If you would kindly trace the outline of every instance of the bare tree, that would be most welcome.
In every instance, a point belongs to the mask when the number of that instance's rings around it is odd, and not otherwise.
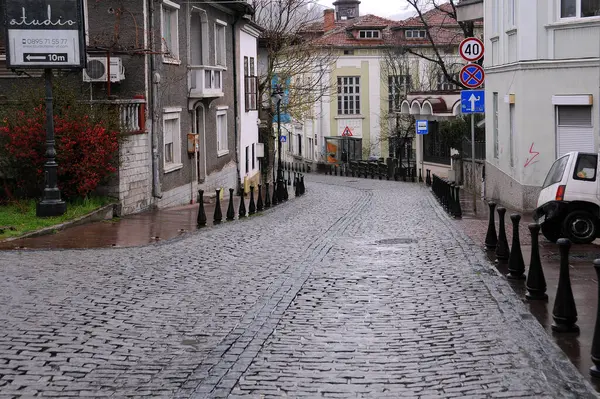
[[[456,6],[459,0],[406,0],[410,8],[414,9],[416,16],[426,31],[428,40],[430,45],[426,49],[420,48],[407,48],[407,51],[432,63],[436,64],[447,81],[459,87],[464,87],[457,77],[456,70],[452,68],[446,63],[447,59],[445,56],[446,49],[455,47],[459,44],[461,40],[467,37],[474,37],[476,32],[476,26],[473,21],[459,22],[457,18]],[[438,14],[443,16],[442,20],[434,23],[430,21],[428,12],[435,10]]]

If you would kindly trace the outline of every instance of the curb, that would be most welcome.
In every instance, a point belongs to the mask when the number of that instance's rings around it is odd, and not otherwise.
[[[52,234],[56,231],[59,231],[68,228],[97,221],[108,220],[113,218],[116,213],[115,208],[119,205],[115,203],[111,203],[87,214],[72,220],[67,221],[57,225],[47,227],[15,237],[6,238],[0,240],[0,243],[4,243],[21,239],[30,238]]]

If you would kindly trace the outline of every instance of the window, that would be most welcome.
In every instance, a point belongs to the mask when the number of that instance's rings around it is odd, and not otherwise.
[[[407,30],[405,33],[405,37],[411,39],[427,38],[426,37],[426,30]]]
[[[161,11],[161,30],[162,42],[163,62],[179,62],[179,49],[178,26],[178,12],[180,7],[179,5],[168,0],[163,0]]]
[[[493,0],[492,7],[492,33],[496,34],[498,31],[498,18],[499,4],[499,0]]]
[[[591,152],[595,154],[596,150],[594,129],[592,123],[592,106],[570,105],[558,105],[556,113],[556,142],[557,158],[570,151]]]
[[[508,27],[510,28],[515,26],[516,24],[516,16],[515,1],[517,0],[508,0]]]
[[[245,83],[244,87],[245,93],[245,108],[246,112],[253,110],[257,110],[257,100],[258,96],[257,85],[257,77],[255,74],[255,57],[244,57],[244,65]]]
[[[449,80],[444,73],[440,72],[438,74],[437,90],[440,91],[453,91],[458,89],[456,85],[450,81]],[[458,78],[457,74],[451,73],[452,77],[456,80]]]
[[[600,16],[600,0],[560,0],[560,18],[574,18],[579,17],[583,18],[587,17]]]
[[[337,81],[338,101],[338,114],[345,115],[360,114],[360,77],[338,77]]]
[[[596,177],[596,172],[598,161],[597,154],[579,154],[577,162],[575,168],[573,178],[577,180],[595,181]]]
[[[227,120],[227,109],[217,110],[216,118],[217,132],[217,155],[220,156],[225,155],[229,152],[228,149],[228,143]]]
[[[498,123],[498,93],[494,91],[493,96],[493,111],[492,115],[493,119],[493,130],[494,150],[494,158],[499,159],[499,146]]]
[[[245,149],[245,173],[247,174],[249,171],[249,146],[246,146]]]
[[[225,40],[226,24],[218,20],[215,24],[215,62],[217,66],[221,66],[226,67],[226,44]]]
[[[510,144],[510,167],[514,167],[514,149],[515,127],[515,105],[513,104],[509,104],[509,108],[510,138],[509,136]]]
[[[569,156],[565,155],[554,162],[543,184],[542,188],[548,187],[561,181],[566,166],[569,158]]]
[[[343,53],[345,55],[354,55],[354,50],[344,50]]]
[[[378,30],[360,30],[359,33],[359,38],[375,39],[379,39],[380,37],[380,31]]]
[[[296,155],[302,156],[302,136],[303,135],[299,134],[297,136],[298,150],[298,154]]]
[[[255,168],[255,143],[253,143],[252,146],[252,159],[251,157],[252,163],[252,170],[256,169]]]
[[[411,80],[409,75],[400,75],[398,76],[388,76],[388,102],[389,112],[393,112],[400,108],[400,101],[410,90],[410,85]]]
[[[174,108],[165,108],[163,111],[163,133],[164,153],[163,151],[164,169],[165,173],[166,173],[182,168],[181,153],[180,115],[181,111],[181,108],[172,107]]]

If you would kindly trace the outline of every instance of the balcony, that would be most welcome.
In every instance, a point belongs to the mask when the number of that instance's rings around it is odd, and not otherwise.
[[[102,100],[94,100],[90,102],[85,102],[91,104],[96,112],[103,112],[102,110],[104,106],[113,107],[117,107],[120,124],[122,133],[127,134],[137,134],[146,133],[145,120],[146,122],[146,100],[140,96],[140,98],[128,99]]]
[[[190,82],[189,98],[215,98],[224,96],[223,89],[223,74],[224,70],[223,67],[211,66],[189,66]]]

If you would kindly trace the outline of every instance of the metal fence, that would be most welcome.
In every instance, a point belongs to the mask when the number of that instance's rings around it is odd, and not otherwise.
[[[486,160],[486,141],[475,141],[475,159],[480,160]],[[462,143],[462,154],[463,158],[470,159],[472,156],[472,148],[470,139],[463,138]]]

